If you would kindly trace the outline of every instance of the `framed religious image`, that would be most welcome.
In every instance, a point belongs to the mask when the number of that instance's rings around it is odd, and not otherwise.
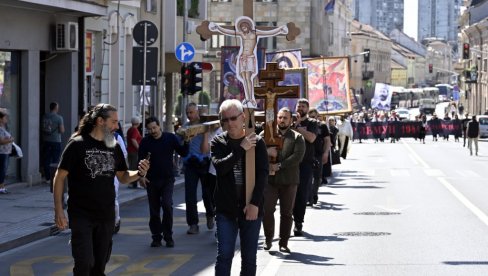
[[[285,69],[284,77],[284,81],[277,82],[279,86],[291,85],[298,85],[300,91],[299,98],[283,98],[278,99],[278,110],[284,107],[288,107],[293,113],[295,111],[298,100],[300,98],[307,98],[307,90],[308,86],[307,79],[307,68],[296,68],[292,69]]]
[[[222,46],[221,49],[221,90],[220,94],[219,105],[226,99],[236,99],[242,102],[245,98],[245,94],[243,84],[239,80],[236,74],[237,68],[237,55],[238,57],[240,46]],[[258,48],[257,51],[258,68],[263,70],[265,63],[265,48]],[[258,105],[257,110],[263,110],[263,101],[259,100],[256,105]],[[254,83],[259,83],[256,75],[256,79]]]
[[[301,49],[294,49],[292,50],[286,50],[266,53],[266,61],[269,62],[276,62],[278,63],[278,67],[283,69],[288,68],[299,68],[303,67],[302,64],[302,60]]]
[[[307,96],[311,108],[316,108],[321,114],[335,114],[351,112],[352,108],[351,99],[349,91],[349,72],[348,57],[335,57],[333,58],[320,58],[308,59],[303,61],[304,67],[308,67],[308,91]]]

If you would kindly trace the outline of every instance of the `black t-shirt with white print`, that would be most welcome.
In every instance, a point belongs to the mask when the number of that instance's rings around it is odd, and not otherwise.
[[[123,153],[118,142],[114,148],[108,148],[103,141],[96,140],[89,135],[78,136],[71,139],[63,152],[59,166],[59,168],[68,171],[68,191],[69,195],[68,204],[68,215],[71,217],[78,217],[89,218],[97,220],[113,220],[115,216],[114,206],[115,196],[114,179],[116,171],[126,171],[127,167]]]

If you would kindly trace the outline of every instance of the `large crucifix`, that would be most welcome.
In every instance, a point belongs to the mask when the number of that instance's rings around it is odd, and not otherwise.
[[[281,149],[282,145],[282,138],[277,135],[276,124],[278,104],[278,98],[299,98],[299,86],[295,85],[289,86],[278,86],[278,82],[283,81],[284,79],[284,69],[278,68],[278,63],[267,63],[265,70],[260,70],[259,77],[260,84],[264,84],[263,86],[257,87],[254,90],[257,98],[265,98],[265,114],[264,137],[267,146],[276,146]]]
[[[243,103],[247,115],[246,118],[245,129],[246,135],[255,132],[255,127],[254,110],[256,107],[256,102],[254,96],[254,79],[258,73],[257,46],[260,37],[268,37],[282,35],[286,35],[287,40],[291,41],[300,34],[300,29],[296,27],[294,23],[290,22],[286,26],[272,27],[268,27],[262,26],[256,27],[253,20],[253,0],[244,0],[243,11],[244,16],[238,17],[235,22],[235,26],[221,26],[209,21],[204,21],[196,29],[202,40],[206,40],[217,34],[221,34],[238,37],[240,41],[240,50],[237,59],[237,77],[243,84],[245,95]],[[255,168],[254,164],[255,158],[255,150],[252,148],[246,152],[246,203],[250,202],[255,183]]]

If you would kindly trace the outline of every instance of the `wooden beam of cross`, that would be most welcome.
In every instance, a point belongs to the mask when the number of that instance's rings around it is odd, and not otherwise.
[[[300,94],[299,87],[298,85],[284,86],[279,86],[277,83],[284,80],[284,69],[280,69],[277,63],[267,63],[266,69],[260,70],[259,75],[260,84],[264,84],[265,86],[255,87],[254,90],[256,97],[265,99],[265,114],[264,137],[267,146],[277,146],[280,150],[282,147],[282,138],[278,136],[276,125],[278,106],[278,98],[298,98]]]
[[[221,26],[209,21],[204,21],[195,29],[203,41],[207,40],[213,35],[221,34],[240,38],[240,50],[237,59],[236,73],[237,77],[242,83],[244,87],[245,97],[243,104],[245,108],[246,115],[245,131],[247,135],[255,132],[255,127],[254,110],[256,107],[256,102],[254,98],[254,79],[258,73],[258,64],[256,50],[259,37],[268,37],[282,35],[286,35],[286,39],[290,41],[300,34],[300,29],[296,27],[294,23],[290,22],[286,26],[272,27],[256,27],[253,20],[253,0],[244,0],[243,12],[244,16],[238,17],[235,22],[235,26]],[[246,203],[250,202],[255,183],[255,149],[253,148],[246,152]]]

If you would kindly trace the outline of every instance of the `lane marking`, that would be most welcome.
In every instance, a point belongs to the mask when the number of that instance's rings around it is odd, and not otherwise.
[[[403,140],[401,140],[403,144],[410,152],[417,161],[426,169],[430,169],[430,167],[408,144]]]
[[[444,172],[442,170],[438,169],[426,169],[428,168],[424,169],[424,173],[428,176],[436,177],[445,176]]]
[[[446,189],[447,189],[462,203],[475,215],[484,223],[488,226],[488,217],[482,210],[477,207],[472,203],[460,192],[451,185],[445,178],[440,177],[436,178],[443,184]]]
[[[405,169],[390,169],[390,175],[393,176],[402,176],[406,177],[410,176],[409,170]]]
[[[449,183],[445,178],[441,177],[437,177],[438,181],[442,183],[445,188],[449,191],[464,205],[477,217],[486,225],[488,226],[488,217],[482,210],[477,207],[472,203],[460,192]],[[426,170],[431,168],[410,146],[403,141],[403,143],[407,148],[415,157],[422,165]]]
[[[481,176],[475,172],[471,170],[456,170],[456,173],[463,177],[467,177],[478,178]]]

